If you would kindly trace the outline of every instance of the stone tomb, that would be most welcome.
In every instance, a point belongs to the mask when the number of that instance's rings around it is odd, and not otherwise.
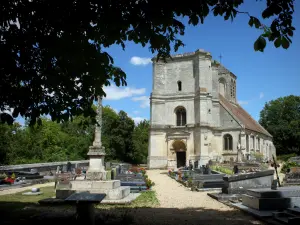
[[[242,204],[248,207],[258,210],[262,211],[265,210],[283,210],[288,208],[299,207],[300,207],[300,187],[280,187],[275,190],[274,190],[267,188],[250,189],[245,192],[247,193],[242,195]]]
[[[193,184],[197,186],[199,188],[222,188],[224,187],[224,183],[223,178],[226,174],[221,173],[217,173],[213,171],[212,172],[211,174],[205,174],[192,172],[191,175],[192,180]]]
[[[296,186],[294,187],[280,187],[274,190],[267,188],[251,189],[247,190],[246,194],[242,194],[242,203],[232,203],[232,205],[242,210],[259,217],[264,219],[269,223],[274,224],[274,221],[280,222],[286,224],[300,224],[300,187]]]
[[[291,169],[290,167],[290,172],[286,174],[283,180],[285,186],[294,185],[300,185],[300,167],[292,167]]]
[[[106,194],[105,200],[118,200],[122,199],[126,197],[130,194],[130,187],[127,186],[121,187],[121,181],[119,180],[94,181],[86,180],[82,180],[76,181],[78,180],[76,180],[70,181],[70,187],[64,189],[60,188],[56,190],[56,198],[59,198],[64,199],[68,197],[72,194],[76,192],[89,192],[95,194]]]
[[[258,188],[271,188],[272,182],[274,179],[274,170],[265,170],[267,171],[253,172],[255,173],[240,174],[232,175],[223,177],[224,182],[224,186],[222,189],[222,193],[229,194],[242,194],[246,193],[247,189]]]

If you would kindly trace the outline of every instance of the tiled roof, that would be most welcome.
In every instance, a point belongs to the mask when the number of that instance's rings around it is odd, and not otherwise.
[[[271,137],[273,136],[266,130],[256,121],[243,109],[240,105],[231,103],[231,102],[221,95],[219,95],[220,102],[225,108],[229,110],[229,112],[241,122],[245,127],[247,129],[261,133]]]

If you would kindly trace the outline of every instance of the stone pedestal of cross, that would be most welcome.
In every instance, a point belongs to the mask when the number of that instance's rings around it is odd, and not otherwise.
[[[98,96],[98,100],[97,115],[96,120],[97,118],[97,123],[95,127],[95,135],[93,143],[93,145],[89,147],[89,151],[87,155],[89,156],[89,167],[86,173],[86,179],[89,180],[106,180],[106,178],[107,172],[105,171],[104,160],[106,154],[105,153],[105,149],[102,145],[101,138],[102,118],[102,100],[100,96]]]

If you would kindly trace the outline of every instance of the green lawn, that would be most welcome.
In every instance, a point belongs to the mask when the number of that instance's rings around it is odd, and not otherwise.
[[[0,195],[0,213],[2,217],[2,222],[9,224],[18,224],[21,220],[23,225],[38,225],[42,224],[47,225],[75,222],[74,212],[75,214],[75,207],[69,205],[49,206],[39,205],[37,201],[55,196],[55,192],[53,186],[51,187],[44,187],[40,188],[42,195],[34,196],[26,196],[22,195],[23,192],[7,195]],[[153,208],[159,206],[159,202],[154,191],[148,191],[142,193],[137,199],[130,204],[124,205],[114,205],[100,204],[96,206],[98,215],[97,220],[100,224],[131,224],[134,219],[135,210],[145,208]],[[26,192],[31,190],[27,190]]]
[[[26,190],[26,191],[13,194],[5,195],[0,195],[0,204],[1,206],[1,202],[12,203],[20,203],[37,204],[39,200],[47,198],[51,198],[55,196],[55,191],[53,186],[49,187],[44,187],[40,188],[40,191],[44,193],[42,195],[32,196],[26,196],[22,195],[22,193],[30,191],[31,190]],[[98,208],[110,208],[123,207],[127,208],[146,207],[155,207],[159,205],[159,202],[154,191],[148,191],[146,192],[142,192],[140,196],[134,201],[130,204],[124,205],[113,205],[100,204],[96,207]]]
[[[39,200],[47,198],[51,198],[51,197],[55,196],[55,190],[53,186],[49,187],[42,187],[41,186],[40,191],[44,193],[42,195],[30,196],[25,196],[21,194],[25,192],[29,192],[32,190],[28,190],[21,192],[19,192],[14,194],[4,195],[0,195],[0,205],[2,201],[3,202],[13,202],[34,203],[38,203]]]

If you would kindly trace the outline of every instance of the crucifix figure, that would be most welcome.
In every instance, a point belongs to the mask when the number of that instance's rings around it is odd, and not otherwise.
[[[100,146],[102,145],[101,138],[102,119],[102,98],[99,96],[97,96],[98,105],[97,110],[97,114],[96,119],[97,123],[95,127],[95,138],[93,144],[93,146]]]

